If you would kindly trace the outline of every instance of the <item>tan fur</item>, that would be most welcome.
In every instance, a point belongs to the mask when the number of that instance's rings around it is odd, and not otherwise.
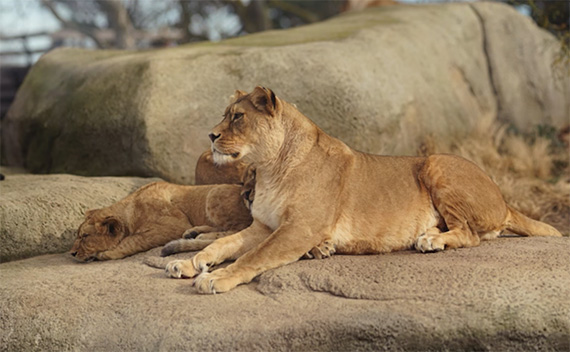
[[[216,165],[213,159],[211,150],[208,150],[201,155],[197,162],[195,170],[195,185],[218,184],[236,184],[240,183],[243,174],[247,166],[248,165],[241,161],[237,161],[233,163],[228,163],[221,165]]]
[[[170,277],[192,277],[199,274],[194,283],[200,293],[226,292],[239,284],[248,282],[264,271],[295,261],[316,246],[324,248],[325,255],[331,247],[341,254],[363,254],[382,253],[414,247],[423,252],[478,245],[481,239],[493,238],[505,229],[524,235],[560,236],[559,232],[550,226],[527,218],[507,206],[498,188],[480,168],[465,159],[450,155],[434,155],[427,157],[395,157],[370,155],[353,150],[339,140],[328,135],[291,105],[276,97],[272,91],[257,86],[251,94],[236,92],[236,99],[226,110],[224,120],[212,130],[213,158],[220,161],[243,160],[253,163],[256,169],[256,190],[252,210],[254,221],[250,227],[233,235],[217,240],[188,261],[176,261],[168,264],[166,270]],[[237,258],[236,263],[208,274],[208,268],[229,259]]]
[[[79,226],[76,240],[70,252],[76,260],[81,261],[118,259],[162,245],[174,239],[178,239],[184,234],[197,239],[193,240],[184,240],[170,246],[167,250],[162,250],[164,255],[186,250],[200,250],[218,238],[234,233],[251,225],[252,218],[240,194],[242,189],[239,185],[219,185],[185,186],[161,182],[157,182],[142,187],[122,200],[106,208],[87,211],[84,222]]]

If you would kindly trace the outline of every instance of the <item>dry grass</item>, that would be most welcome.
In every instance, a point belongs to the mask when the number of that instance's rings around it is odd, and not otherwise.
[[[541,220],[554,226],[566,236],[570,236],[570,183],[569,150],[561,144],[548,139],[535,136],[525,137],[507,132],[507,127],[497,124],[492,116],[482,118],[478,125],[469,136],[450,141],[442,142],[426,136],[417,154],[426,155],[437,153],[450,153],[462,156],[474,162],[484,169],[500,187],[505,199],[510,205],[532,218]]]

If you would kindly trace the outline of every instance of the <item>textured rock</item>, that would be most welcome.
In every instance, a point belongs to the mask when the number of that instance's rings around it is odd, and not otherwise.
[[[1,225],[0,234],[0,262],[25,258],[41,254],[66,252],[70,249],[75,238],[77,229],[84,218],[85,210],[107,206],[119,200],[141,186],[157,179],[129,178],[108,177],[104,178],[89,178],[67,175],[17,175],[7,174],[5,180],[0,182],[0,192],[2,199],[0,203],[0,221]]]
[[[558,238],[504,238],[482,243],[480,247],[428,254],[406,251],[383,255],[359,256],[336,256],[323,260],[304,260],[265,273],[248,285],[242,285],[227,293],[215,295],[197,295],[188,280],[167,279],[163,272],[142,264],[145,258],[158,257],[159,249],[117,261],[78,264],[63,254],[42,256],[0,265],[0,346],[7,351],[36,350],[104,350],[119,351],[167,350],[212,351],[228,350],[255,351],[454,350],[480,350],[503,351],[546,350],[568,351],[570,346],[570,264],[568,260],[570,237]]]
[[[537,29],[531,18],[523,18],[514,11],[504,11],[497,15],[495,6],[488,2],[480,2],[471,5],[480,19],[485,36],[484,49],[489,59],[489,72],[498,104],[498,112],[500,120],[512,123],[521,130],[526,130],[536,125],[548,123],[560,126],[568,124],[570,116],[570,84],[569,67],[562,61],[556,61],[561,49],[560,42],[552,41],[552,35],[545,30]]]
[[[439,139],[466,134],[482,115],[494,115],[523,129],[536,124],[561,124],[568,118],[570,77],[554,82],[551,61],[557,48],[555,39],[508,6],[494,3],[426,6],[396,6],[372,9],[359,13],[349,13],[321,23],[282,31],[271,31],[216,43],[204,43],[144,52],[56,50],[42,57],[27,77],[2,127],[3,158],[10,164],[25,164],[32,172],[69,173],[85,175],[154,175],[180,183],[192,183],[195,162],[209,144],[207,133],[220,119],[229,97],[235,89],[251,90],[255,85],[269,86],[284,99],[294,103],[326,131],[358,149],[375,153],[413,154],[420,142],[419,136],[429,133]]]

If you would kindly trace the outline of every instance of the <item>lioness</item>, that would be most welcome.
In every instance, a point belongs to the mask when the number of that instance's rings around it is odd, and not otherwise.
[[[498,188],[484,172],[474,164],[460,157],[449,155],[433,155],[428,157],[378,156],[355,151],[339,140],[328,135],[290,104],[280,99],[269,89],[257,87],[250,94],[236,91],[235,100],[225,109],[225,117],[210,133],[214,161],[221,164],[237,160],[246,160],[256,167],[256,192],[252,208],[253,222],[251,226],[237,233],[217,240],[191,259],[170,262],[166,268],[167,275],[177,278],[199,276],[193,281],[198,291],[204,293],[224,292],[251,280],[264,271],[296,261],[313,247],[334,248],[340,254],[367,254],[387,252],[415,247],[423,253],[453,248],[477,246],[481,240],[496,237],[503,229],[525,236],[562,236],[557,230],[546,224],[528,218],[506,204]],[[237,259],[233,264],[208,274],[207,269],[228,259]]]
[[[201,250],[217,238],[234,233],[249,226],[253,220],[246,205],[250,203],[242,198],[242,187],[238,185],[217,185],[185,186],[162,182],[156,182],[142,187],[122,200],[106,208],[86,211],[84,222],[79,227],[76,239],[70,253],[76,260],[81,261],[120,259],[130,255],[163,245],[170,241],[181,237],[196,238],[189,243],[184,243],[184,250]],[[169,254],[163,250],[163,255]],[[171,246],[171,250],[177,249]]]

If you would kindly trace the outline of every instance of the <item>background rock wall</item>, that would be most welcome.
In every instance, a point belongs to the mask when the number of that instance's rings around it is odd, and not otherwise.
[[[137,52],[115,51],[56,50],[44,56],[34,67],[21,88],[2,128],[3,160],[9,164],[24,166],[38,173],[70,173],[82,175],[119,175],[156,176],[179,183],[192,183],[195,163],[202,151],[209,147],[207,133],[220,119],[229,97],[235,89],[250,90],[256,85],[269,86],[282,98],[295,104],[326,131],[357,149],[373,153],[414,154],[426,134],[439,140],[467,134],[480,118],[491,115],[522,130],[541,124],[563,125],[569,116],[570,78],[555,79],[554,56],[558,47],[555,38],[509,7],[494,3],[475,3],[428,6],[401,6],[370,9],[364,12],[346,14],[324,22],[283,31],[273,31],[227,40],[217,44],[203,43],[162,50]]]

